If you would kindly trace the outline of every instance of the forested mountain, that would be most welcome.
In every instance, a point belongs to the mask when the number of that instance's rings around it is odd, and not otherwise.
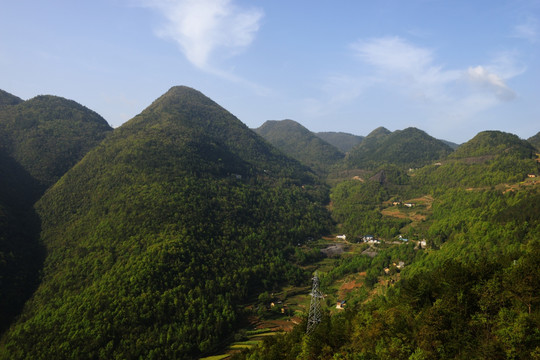
[[[540,185],[535,178],[528,178],[528,174],[538,174],[540,164],[535,161],[528,145],[514,135],[492,131],[480,133],[441,163],[406,172],[392,171],[390,182],[349,180],[336,185],[331,192],[333,214],[349,240],[359,234],[370,233],[383,240],[371,258],[365,255],[344,255],[339,263],[341,274],[348,272],[357,282],[359,272],[365,273],[362,288],[346,295],[347,307],[339,313],[323,303],[322,320],[310,335],[306,335],[306,321],[288,334],[266,339],[259,347],[238,355],[234,359],[267,360],[306,359],[540,359],[540,204]],[[399,270],[395,265],[401,261],[406,265]],[[427,251],[421,249],[423,241],[428,246]],[[332,291],[323,287],[322,292]]]
[[[434,187],[445,188],[452,187],[457,185],[474,187],[481,186],[492,186],[503,183],[509,183],[523,180],[529,174],[537,174],[537,164],[535,160],[534,148],[526,141],[513,134],[496,131],[485,131],[479,133],[472,139],[462,145],[446,159],[437,164],[426,166],[415,173],[415,179],[425,185],[430,184]]]
[[[300,124],[292,120],[282,120],[280,121],[267,121],[261,126],[254,131],[266,139],[266,140],[289,156],[294,158],[314,169],[319,172],[327,172],[331,166],[335,164],[343,158],[344,154],[335,147],[322,139]]]
[[[0,108],[4,106],[13,105],[15,105],[23,101],[22,99],[5,91],[0,89]]]
[[[324,298],[322,319],[313,334],[305,335],[307,306],[295,304],[304,320],[288,334],[267,336],[258,348],[231,357],[243,359],[540,359],[540,201],[539,164],[536,158],[538,134],[526,141],[512,134],[496,131],[484,131],[456,149],[414,128],[392,132],[380,126],[350,150],[348,156],[292,120],[269,121],[254,132],[216,103],[191,87],[174,87],[121,127],[112,130],[99,115],[72,101],[52,96],[42,96],[26,101],[0,90],[0,359],[98,358],[191,359],[212,354],[242,333],[245,318],[280,313],[264,308],[273,293],[298,295],[309,280],[311,271],[321,266],[321,287],[338,288],[348,306],[334,311],[334,293]],[[330,237],[318,237],[331,231],[347,235],[342,254],[322,260],[321,241],[335,244]],[[337,164],[331,189],[317,177]],[[353,134],[323,133],[344,146]],[[368,233],[383,241],[379,244],[355,243]],[[347,285],[357,289],[341,292]]]
[[[238,319],[238,305],[251,293],[273,288],[283,281],[294,283],[304,279],[304,272],[287,262],[287,257],[294,249],[291,245],[326,231],[331,224],[324,205],[327,201],[327,190],[308,169],[277,151],[228,112],[199,92],[185,87],[174,87],[141,113],[114,131],[48,190],[36,205],[42,224],[41,237],[47,252],[41,284],[17,321],[5,334],[0,343],[0,359],[25,358],[194,358],[214,348],[230,335]]]
[[[460,145],[453,142],[447,140],[441,139],[441,141],[448,145],[448,146],[454,150],[456,150]]]
[[[447,144],[430,136],[423,131],[415,128],[409,128],[402,130],[391,132],[384,128],[378,128],[364,138],[362,142],[350,151],[345,160],[347,167],[366,168],[373,168],[385,163],[390,164],[394,164],[403,167],[419,167],[447,156],[452,150]]]
[[[540,132],[537,133],[537,134],[533,136],[528,139],[528,142],[535,147],[537,151],[540,151]]]
[[[39,194],[33,193],[32,189],[36,189],[36,181],[15,161],[0,148],[0,295],[0,335],[20,311],[24,303],[30,296],[37,285],[39,272],[42,264],[42,249],[38,242],[39,228],[39,222],[32,205]]]
[[[343,132],[319,132],[314,134],[315,135],[332,145],[344,152],[348,152],[355,146],[361,142],[364,137]]]
[[[534,152],[534,148],[526,141],[522,140],[516,135],[499,131],[484,131],[479,133],[473,138],[459,147],[449,158],[458,159],[481,157],[494,157],[500,155],[515,155],[519,158],[530,158]]]
[[[53,184],[91,148],[99,142],[111,128],[99,115],[72,101],[52,96],[40,96],[26,102],[0,89],[0,294],[0,334],[18,313],[37,285],[38,277],[42,264],[43,250],[39,242],[40,223],[33,206],[47,187]]]
[[[22,165],[31,176],[38,180],[40,192],[53,184],[68,170],[83,157],[85,153],[99,143],[112,129],[103,118],[96,113],[73,101],[54,96],[38,96],[27,101],[21,101],[12,95],[5,93],[0,101],[6,101],[13,105],[0,107],[0,147],[10,156]]]

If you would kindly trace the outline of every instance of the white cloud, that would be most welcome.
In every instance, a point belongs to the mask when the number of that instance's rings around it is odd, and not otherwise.
[[[381,83],[389,83],[409,93],[410,96],[427,100],[436,100],[446,97],[443,87],[447,84],[456,81],[462,76],[460,71],[443,69],[443,65],[434,65],[434,52],[430,49],[415,46],[398,37],[386,37],[359,41],[353,44],[352,48],[356,56],[366,63],[372,66],[378,71],[377,75]]]
[[[539,27],[538,20],[530,16],[526,21],[520,24],[515,26],[511,35],[512,37],[524,39],[534,43],[538,41],[539,33]]]
[[[474,84],[493,92],[499,100],[508,101],[513,100],[516,96],[514,91],[509,88],[498,75],[490,72],[483,66],[477,66],[475,67],[469,67],[467,71],[467,75],[470,81],[472,81]]]
[[[414,115],[419,126],[427,130],[444,129],[445,126],[454,126],[460,123],[464,124],[472,120],[482,112],[491,109],[499,104],[513,100],[517,94],[508,86],[507,81],[524,72],[526,67],[516,65],[516,53],[501,53],[484,64],[475,64],[467,67],[450,69],[436,61],[436,52],[432,49],[415,45],[399,37],[384,37],[357,41],[351,47],[354,56],[360,60],[356,72],[329,77],[321,87],[323,95],[318,103],[312,98],[306,103],[313,112],[319,109],[331,108],[335,111],[352,103],[360,104],[367,100],[366,107],[371,107],[373,102],[380,102],[381,106],[390,105],[409,110]],[[382,114],[387,109],[381,109]]]
[[[428,66],[432,61],[432,52],[429,50],[412,46],[399,37],[386,37],[382,38],[366,40],[361,40],[353,44],[352,48],[356,53],[357,56],[365,62],[377,67],[389,70],[396,71],[417,72]]]
[[[177,43],[188,60],[197,67],[204,70],[217,73],[222,73],[214,69],[210,63],[211,58],[219,49],[221,57],[234,55],[252,43],[259,28],[263,14],[262,10],[251,8],[243,8],[234,4],[231,0],[142,0],[142,5],[158,11],[166,20],[157,32],[163,38],[171,39]]]

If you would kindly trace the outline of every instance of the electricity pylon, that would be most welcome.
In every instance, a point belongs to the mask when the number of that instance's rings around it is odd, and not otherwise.
[[[321,305],[320,303],[323,296],[319,289],[319,279],[316,271],[313,278],[313,282],[311,294],[311,301],[308,319],[307,325],[306,334],[310,334],[322,320],[321,309]]]

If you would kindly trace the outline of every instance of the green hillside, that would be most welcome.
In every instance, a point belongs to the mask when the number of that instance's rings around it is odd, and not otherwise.
[[[197,358],[225,342],[239,320],[239,306],[248,296],[272,289],[284,281],[292,283],[305,280],[303,271],[289,264],[287,257],[295,251],[291,245],[326,231],[331,223],[323,205],[327,200],[327,191],[305,167],[276,151],[236,118],[199,92],[185,87],[174,87],[141,113],[117,129],[89,153],[43,196],[36,206],[42,221],[42,239],[47,251],[42,282],[21,316],[0,341],[0,358],[145,358]]]
[[[534,148],[526,141],[522,140],[516,135],[499,131],[484,131],[479,133],[472,139],[460,146],[449,158],[460,159],[478,157],[492,157],[500,155],[515,155],[520,158],[530,158],[534,151]]]
[[[280,121],[267,121],[260,127],[254,130],[260,135],[273,145],[289,156],[296,159],[320,173],[328,172],[330,167],[335,164],[343,158],[344,154],[335,147],[323,140],[300,124],[292,120],[284,120]]]
[[[315,135],[344,152],[344,153],[350,151],[352,148],[360,143],[364,137],[343,132],[319,132],[314,134]]]
[[[52,185],[68,170],[83,157],[85,153],[99,143],[112,129],[103,118],[96,113],[73,101],[53,96],[38,96],[29,100],[0,108],[0,145],[5,152],[21,164],[32,176],[38,180],[42,191]]]
[[[446,159],[434,165],[424,167],[416,172],[415,180],[424,184],[430,184],[434,187],[451,187],[459,185],[472,187],[491,186],[503,183],[510,183],[523,180],[530,174],[537,174],[537,164],[535,160],[534,148],[526,141],[513,134],[496,131],[485,131],[479,133],[472,139],[462,145]]]
[[[23,102],[23,100],[14,95],[11,94],[5,91],[0,89],[0,108],[4,106],[15,105],[20,104],[18,103]]]
[[[448,146],[454,150],[456,150],[460,145],[453,142],[447,140],[441,139],[441,141],[448,145]]]
[[[30,296],[37,285],[38,277],[43,261],[42,247],[39,243],[39,220],[33,208],[34,203],[42,193],[79,160],[89,149],[97,144],[111,129],[100,116],[76,103],[65,99],[49,96],[39,96],[26,102],[4,91],[0,91],[0,294],[0,333],[4,330],[12,319],[20,312],[24,303]]]
[[[0,295],[0,335],[13,319],[21,310],[24,303],[30,296],[37,285],[39,272],[42,264],[42,249],[38,242],[39,222],[32,206],[38,194],[32,192],[36,187],[35,180],[15,161],[0,149]]]
[[[386,128],[378,128],[364,138],[362,142],[350,151],[345,161],[347,168],[375,168],[383,164],[394,164],[403,167],[419,167],[444,157],[451,153],[452,149],[445,143],[430,136],[421,130],[414,128],[409,128],[402,130],[398,130],[390,133]]]
[[[327,299],[347,300],[345,310],[336,310],[334,301],[323,301],[321,323],[307,336],[305,320],[289,334],[269,339],[251,350],[231,358],[264,360],[301,359],[538,359],[540,355],[540,199],[540,184],[536,178],[527,178],[529,172],[538,173],[538,165],[533,158],[526,156],[528,147],[514,135],[488,132],[482,133],[460,148],[454,158],[418,170],[392,174],[390,183],[366,179],[345,181],[332,188],[332,212],[340,227],[340,234],[347,234],[347,251],[329,267],[330,260],[314,266],[320,270],[322,291]],[[372,234],[381,244],[355,244],[358,235]],[[452,167],[448,164],[457,164],[466,168]]]
[[[537,151],[540,151],[540,132],[537,133],[537,134],[529,138],[528,141],[530,144],[534,146]]]

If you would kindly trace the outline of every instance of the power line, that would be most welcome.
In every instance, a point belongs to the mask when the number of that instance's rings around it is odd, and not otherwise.
[[[315,272],[313,280],[312,290],[310,294],[312,298],[311,297],[311,301],[308,319],[307,325],[306,334],[310,334],[322,320],[321,307],[320,303],[323,296],[319,289],[319,281],[318,274],[319,273]]]

